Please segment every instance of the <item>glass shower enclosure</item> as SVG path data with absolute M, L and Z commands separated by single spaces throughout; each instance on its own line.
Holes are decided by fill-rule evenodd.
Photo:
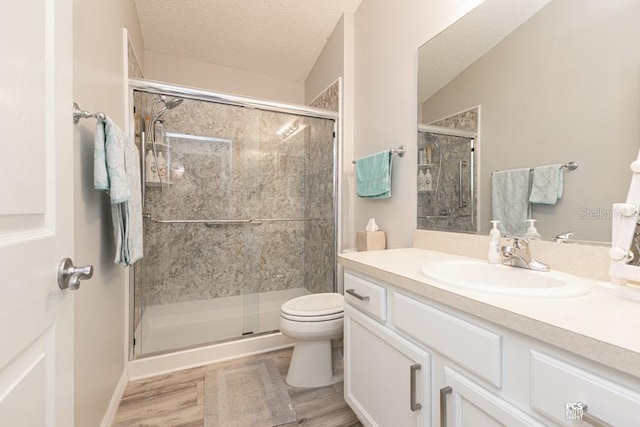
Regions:
M 259 101 L 249 105 L 244 99 L 215 96 L 173 87 L 170 92 L 139 83 L 133 91 L 137 125 L 136 140 L 141 153 L 144 185 L 144 258 L 136 264 L 133 275 L 133 315 L 134 357 L 138 357 L 276 332 L 280 305 L 286 300 L 309 293 L 334 292 L 336 284 L 336 113 L 311 108 L 291 112 L 276 105 Z

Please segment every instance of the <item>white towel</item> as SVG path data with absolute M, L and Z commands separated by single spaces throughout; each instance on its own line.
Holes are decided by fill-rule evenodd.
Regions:
M 529 193 L 530 171 L 527 167 L 526 169 L 519 169 L 493 172 L 492 177 L 492 219 L 500 221 L 498 227 L 503 235 L 512 236 L 524 236 L 527 227 L 526 222 L 529 209 Z
M 143 256 L 141 183 L 138 151 L 136 147 L 115 123 L 108 117 L 104 122 L 98 121 L 96 126 L 94 160 L 94 185 L 96 189 L 109 191 L 112 208 L 112 218 L 116 248 L 114 262 L 126 265 L 131 265 Z

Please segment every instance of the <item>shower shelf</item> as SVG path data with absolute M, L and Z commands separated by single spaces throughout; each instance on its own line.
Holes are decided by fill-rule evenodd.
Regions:
M 424 167 L 426 168 L 433 167 L 436 165 L 434 164 L 418 164 L 418 167 Z
M 432 189 L 433 190 L 418 190 L 418 193 L 430 193 L 436 191 Z

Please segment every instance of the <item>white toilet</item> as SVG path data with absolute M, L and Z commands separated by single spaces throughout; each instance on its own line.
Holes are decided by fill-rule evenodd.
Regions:
M 343 337 L 344 296 L 337 293 L 322 293 L 308 295 L 292 299 L 282 304 L 280 313 L 279 328 L 284 335 L 295 340 L 294 349 L 291 359 L 286 381 L 289 385 L 297 387 L 319 387 L 329 385 L 342 379 L 333 376 L 332 351 L 331 340 Z

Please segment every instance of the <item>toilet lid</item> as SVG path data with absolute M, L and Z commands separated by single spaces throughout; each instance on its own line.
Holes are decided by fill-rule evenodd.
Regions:
M 334 293 L 318 293 L 295 298 L 284 303 L 281 307 L 281 313 L 298 317 L 310 317 L 329 316 L 342 313 L 344 309 L 344 298 L 342 294 Z

